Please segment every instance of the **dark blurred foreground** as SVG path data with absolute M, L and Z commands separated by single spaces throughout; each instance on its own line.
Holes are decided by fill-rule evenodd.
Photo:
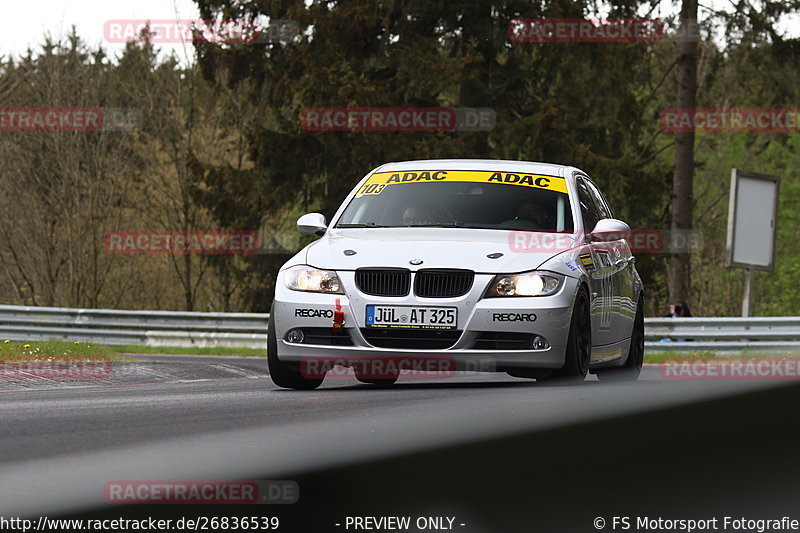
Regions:
M 295 476 L 300 488 L 300 501 L 294 505 L 208 506 L 117 506 L 75 517 L 89 518 L 209 516 L 279 516 L 279 531 L 355 531 L 345 528 L 346 516 L 411 516 L 411 531 L 418 531 L 414 523 L 417 517 L 455 517 L 453 530 L 468 532 L 549 531 L 595 531 L 594 519 L 604 517 L 606 531 L 611 531 L 613 516 L 631 517 L 631 531 L 636 531 L 636 517 L 683 519 L 693 518 L 734 517 L 779 519 L 784 516 L 798 518 L 800 466 L 793 457 L 799 447 L 796 406 L 800 395 L 800 385 L 795 384 L 728 398 L 492 440 Z

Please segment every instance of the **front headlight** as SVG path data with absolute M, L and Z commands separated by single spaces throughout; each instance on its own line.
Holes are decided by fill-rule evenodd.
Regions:
M 546 272 L 528 272 L 528 273 L 512 275 L 497 275 L 490 285 L 486 293 L 486 297 L 521 296 L 546 296 L 556 293 L 560 288 L 563 281 L 563 277 L 554 273 Z
M 291 290 L 311 292 L 318 292 L 344 294 L 336 272 L 327 270 L 323 270 L 308 266 L 303 265 L 290 268 L 285 275 L 286 286 Z

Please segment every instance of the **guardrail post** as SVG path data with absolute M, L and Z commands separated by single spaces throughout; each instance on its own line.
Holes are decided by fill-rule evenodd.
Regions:
M 750 317 L 750 301 L 752 281 L 754 269 L 751 265 L 745 271 L 744 290 L 742 308 L 742 317 L 746 318 Z

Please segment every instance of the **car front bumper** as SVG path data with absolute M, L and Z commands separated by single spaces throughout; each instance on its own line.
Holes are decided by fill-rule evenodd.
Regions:
M 285 287 L 279 276 L 271 319 L 275 327 L 279 360 L 299 364 L 312 359 L 326 359 L 344 361 L 389 358 L 419 360 L 446 360 L 454 364 L 456 370 L 483 371 L 502 371 L 508 368 L 531 368 L 554 369 L 563 367 L 574 299 L 579 283 L 577 279 L 567 277 L 560 291 L 552 296 L 528 297 L 483 298 L 486 288 L 495 276 L 477 274 L 471 292 L 459 298 L 421 298 L 411 295 L 404 297 L 374 297 L 359 292 L 355 287 L 352 272 L 338 272 L 346 294 L 325 294 L 293 291 Z M 423 338 L 407 343 L 401 341 L 394 344 L 374 339 L 373 330 L 365 327 L 366 305 L 453 307 L 458 309 L 457 328 L 445 334 L 450 340 L 436 340 L 440 333 L 421 334 L 431 336 L 430 347 Z M 287 342 L 286 334 L 295 327 L 307 332 L 302 343 Z M 525 339 L 542 336 L 550 346 L 544 349 L 535 349 Z M 344 325 L 339 331 L 334 331 L 334 312 L 338 307 L 344 314 Z M 415 336 L 412 331 L 391 329 L 404 332 L 400 336 Z

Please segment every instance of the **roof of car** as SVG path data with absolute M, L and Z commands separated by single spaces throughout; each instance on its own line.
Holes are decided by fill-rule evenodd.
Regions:
M 375 172 L 381 172 L 425 170 L 475 170 L 498 171 L 540 174 L 555 176 L 564 176 L 568 175 L 567 169 L 574 168 L 569 166 L 546 163 L 509 160 L 471 159 L 429 159 L 386 163 L 375 170 Z

